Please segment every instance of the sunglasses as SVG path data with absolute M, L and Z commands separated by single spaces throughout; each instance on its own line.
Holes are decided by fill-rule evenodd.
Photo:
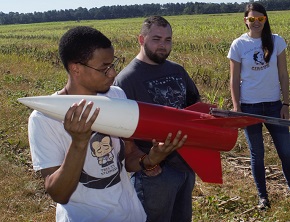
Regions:
M 264 22 L 266 20 L 266 16 L 261 16 L 257 17 L 245 17 L 245 19 L 252 23 L 256 21 L 256 20 L 260 22 Z

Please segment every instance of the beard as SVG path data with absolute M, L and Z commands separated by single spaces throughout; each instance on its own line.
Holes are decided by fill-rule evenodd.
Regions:
M 165 49 L 161 50 L 162 49 L 156 50 L 163 53 L 159 53 L 159 54 L 150 50 L 147 45 L 148 44 L 144 44 L 144 49 L 147 56 L 150 60 L 158 64 L 161 64 L 165 62 L 169 55 L 171 51 L 171 50 L 167 53 Z

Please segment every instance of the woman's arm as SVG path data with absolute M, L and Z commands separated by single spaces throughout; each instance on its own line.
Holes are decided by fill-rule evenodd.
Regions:
M 278 56 L 277 59 L 277 64 L 278 68 L 279 78 L 281 89 L 283 99 L 283 103 L 289 105 L 289 77 L 287 69 L 286 57 L 286 53 L 284 49 Z M 285 119 L 289 119 L 289 106 L 285 105 L 283 105 L 281 111 L 281 118 Z
M 233 111 L 241 112 L 240 105 L 240 77 L 241 67 L 241 63 L 231 59 L 230 62 L 230 85 L 231 95 L 233 106 Z

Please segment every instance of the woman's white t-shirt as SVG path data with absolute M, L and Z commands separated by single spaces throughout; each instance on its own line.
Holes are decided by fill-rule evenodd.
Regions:
M 262 43 L 261 38 L 252 38 L 246 33 L 233 41 L 230 48 L 229 52 L 227 56 L 228 58 L 241 63 L 241 71 L 240 75 L 241 79 L 240 92 L 240 103 L 254 103 L 267 102 L 278 101 L 281 95 L 279 77 L 278 73 L 277 58 L 280 54 L 287 46 L 285 40 L 277 34 L 272 35 L 274 43 L 274 48 L 273 53 L 269 62 L 267 64 L 264 60 L 264 53 L 262 49 Z

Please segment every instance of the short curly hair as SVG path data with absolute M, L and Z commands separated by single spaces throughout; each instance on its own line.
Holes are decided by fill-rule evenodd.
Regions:
M 96 29 L 86 26 L 77 26 L 67 31 L 61 38 L 59 44 L 59 54 L 62 62 L 66 70 L 68 71 L 68 63 L 76 63 L 78 62 L 87 63 L 93 56 L 94 51 L 99 48 L 108 48 L 112 47 L 112 43 L 106 36 Z

